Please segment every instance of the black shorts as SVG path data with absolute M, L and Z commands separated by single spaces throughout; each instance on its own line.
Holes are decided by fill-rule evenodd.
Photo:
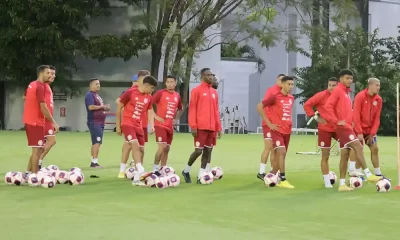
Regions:
M 104 124 L 101 124 L 89 122 L 87 125 L 89 129 L 91 137 L 92 145 L 97 144 L 102 144 L 104 128 Z

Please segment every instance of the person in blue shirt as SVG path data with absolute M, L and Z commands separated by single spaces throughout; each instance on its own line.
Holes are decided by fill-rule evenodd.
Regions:
M 104 104 L 102 98 L 97 94 L 100 89 L 100 81 L 96 78 L 92 78 L 89 82 L 89 90 L 86 94 L 85 98 L 85 102 L 87 113 L 87 125 L 89 129 L 91 137 L 92 144 L 91 151 L 91 161 L 90 168 L 102 168 L 98 162 L 98 158 L 99 150 L 103 140 L 104 124 L 106 116 L 105 112 L 109 111 L 111 109 L 109 104 Z

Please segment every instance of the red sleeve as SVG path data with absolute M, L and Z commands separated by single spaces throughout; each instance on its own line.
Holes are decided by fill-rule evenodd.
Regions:
M 36 96 L 38 103 L 46 102 L 45 101 L 45 91 L 44 84 L 38 83 L 36 85 Z
M 338 101 L 340 92 L 338 91 L 333 91 L 331 95 L 329 97 L 324 107 L 325 111 L 325 112 L 322 116 L 323 118 L 327 120 L 327 122 L 331 123 L 336 125 L 339 121 L 336 115 L 335 114 L 334 108 L 335 108 Z
M 354 130 L 356 134 L 360 134 L 364 133 L 362 131 L 361 117 L 362 111 L 362 104 L 364 101 L 363 97 L 364 93 L 363 91 L 359 93 L 358 93 L 355 98 L 354 100 L 353 115 Z
M 156 92 L 152 97 L 152 101 L 153 103 L 151 104 L 158 104 L 160 102 L 163 91 L 164 90 L 160 90 Z
M 178 96 L 178 100 L 177 109 L 181 111 L 183 108 L 181 99 L 179 93 Z
M 125 105 L 130 101 L 132 93 L 133 90 L 131 89 L 129 89 L 123 93 L 120 97 L 120 102 L 124 105 Z
M 267 96 L 266 96 L 267 98 L 262 101 L 263 106 L 265 107 L 274 105 L 276 100 L 276 94 L 273 95 Z
M 304 104 L 304 108 L 305 112 L 308 117 L 311 117 L 315 115 L 315 113 L 313 109 L 317 104 L 321 102 L 324 94 L 324 92 L 319 92 L 307 100 Z
M 382 99 L 380 98 L 378 102 L 377 108 L 378 108 L 376 113 L 375 115 L 375 119 L 373 121 L 372 128 L 371 126 L 370 134 L 371 136 L 375 136 L 377 133 L 378 129 L 380 125 L 380 119 L 382 108 Z
M 191 92 L 190 100 L 189 102 L 189 106 L 188 121 L 190 128 L 195 129 L 197 129 L 197 109 L 198 95 L 196 89 L 193 89 Z
M 152 109 L 154 102 L 154 101 L 151 95 L 148 96 L 150 96 L 149 101 L 148 107 L 147 110 L 148 110 Z
M 222 129 L 220 117 L 219 108 L 219 103 L 218 105 L 219 101 L 218 95 L 216 92 L 216 103 L 217 103 L 215 108 L 216 110 L 215 109 L 216 123 L 216 128 L 217 132 L 223 131 L 222 130 Z

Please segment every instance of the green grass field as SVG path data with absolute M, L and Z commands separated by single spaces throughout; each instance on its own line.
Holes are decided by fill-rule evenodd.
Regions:
M 319 156 L 295 155 L 296 151 L 315 151 L 316 136 L 293 136 L 287 159 L 287 177 L 296 189 L 267 188 L 255 177 L 259 167 L 259 158 L 263 145 L 261 135 L 225 135 L 218 143 L 213 155 L 213 166 L 217 165 L 222 167 L 225 175 L 223 179 L 207 186 L 182 183 L 178 188 L 156 189 L 133 187 L 130 181 L 116 178 L 119 170 L 119 166 L 122 138 L 112 133 L 106 133 L 100 155 L 100 163 L 106 167 L 100 170 L 88 168 L 90 160 L 90 139 L 88 133 L 61 133 L 57 136 L 58 142 L 46 159 L 44 165 L 57 164 L 62 170 L 76 166 L 81 167 L 86 177 L 85 185 L 80 186 L 58 185 L 52 189 L 6 186 L 3 181 L 0 185 L 0 239 L 28 239 L 32 240 L 63 239 L 85 240 L 98 239 L 116 240 L 137 239 L 272 239 L 283 240 L 287 239 L 306 240 L 373 239 L 384 238 L 388 240 L 399 238 L 400 230 L 397 220 L 400 213 L 399 193 L 394 191 L 386 194 L 375 193 L 375 185 L 369 184 L 354 192 L 339 193 L 336 189 L 324 189 L 319 167 Z M 25 132 L 4 132 L 0 133 L 0 172 L 3 176 L 8 171 L 24 171 L 30 151 L 26 146 Z M 188 157 L 192 150 L 192 137 L 188 134 L 176 134 L 168 163 L 180 173 L 186 164 Z M 397 184 L 396 159 L 396 138 L 382 138 L 378 139 L 381 147 L 381 168 L 386 175 L 393 178 L 392 187 Z M 151 170 L 155 149 L 154 136 L 151 136 L 146 150 L 145 161 L 145 170 Z M 331 169 L 338 173 L 338 156 L 331 158 Z M 192 169 L 192 177 L 197 175 L 199 162 Z M 87 178 L 92 174 L 99 175 L 99 179 Z M 369 159 L 367 164 L 372 168 Z

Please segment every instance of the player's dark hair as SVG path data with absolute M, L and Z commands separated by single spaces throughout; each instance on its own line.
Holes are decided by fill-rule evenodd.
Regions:
M 152 76 L 146 76 L 145 78 L 144 76 L 143 83 L 144 84 L 148 84 L 152 86 L 156 87 L 158 84 L 157 80 Z
M 93 81 L 100 80 L 97 78 L 91 78 L 89 81 L 89 86 Z
M 281 73 L 281 74 L 278 75 L 277 78 L 283 77 L 287 75 Z
M 203 70 L 202 68 L 200 72 L 201 74 L 202 75 L 207 71 L 212 70 L 209 68 L 203 68 Z
M 175 80 L 176 81 L 177 80 L 175 76 L 171 75 L 168 75 L 167 74 L 166 79 L 171 78 Z
M 351 70 L 345 69 L 343 70 L 341 70 L 339 74 L 339 77 L 342 77 L 346 75 L 353 76 L 353 72 Z
M 44 71 L 45 69 L 49 69 L 51 67 L 48 65 L 40 65 L 37 69 L 37 75 L 38 75 Z
M 150 73 L 148 70 L 141 70 L 137 73 L 138 77 L 143 77 L 151 74 Z
M 56 67 L 55 67 L 51 65 L 49 65 L 49 68 L 52 70 L 56 71 Z
M 335 81 L 333 82 L 338 82 L 338 79 L 336 77 L 332 77 L 328 79 L 328 82 Z
M 284 76 L 281 80 L 281 82 L 285 82 L 290 80 L 294 81 L 294 77 L 288 76 Z

